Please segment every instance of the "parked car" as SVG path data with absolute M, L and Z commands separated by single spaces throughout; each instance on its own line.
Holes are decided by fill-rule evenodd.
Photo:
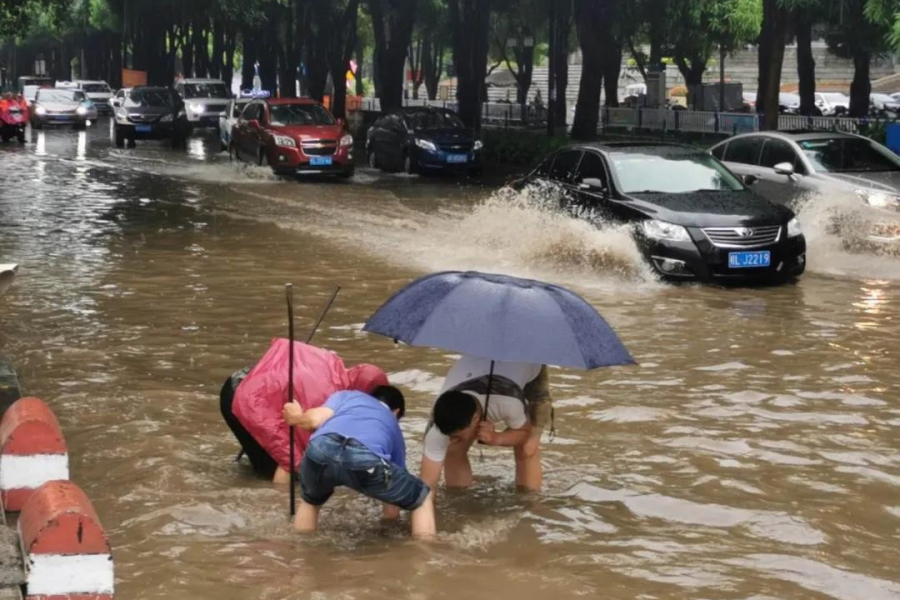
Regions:
M 870 103 L 872 111 L 875 115 L 896 119 L 900 113 L 900 101 L 887 94 L 874 93 L 870 95 Z
M 482 163 L 482 142 L 466 127 L 455 113 L 446 109 L 432 107 L 404 108 L 383 116 L 376 121 L 367 133 L 366 149 L 369 167 L 413 173 L 441 171 L 464 171 L 479 173 Z
M 186 79 L 175 84 L 176 91 L 180 94 L 184 101 L 188 119 L 193 127 L 218 127 L 220 117 L 225 116 L 228 105 L 233 96 L 226 84 L 222 80 L 212 79 Z
M 822 93 L 818 92 L 814 95 L 816 99 L 815 104 L 822 112 L 823 116 L 831 117 L 834 116 L 840 116 L 848 113 L 850 106 L 850 98 L 844 94 L 840 93 Z
M 313 100 L 302 99 L 257 99 L 248 104 L 232 130 L 230 153 L 233 158 L 271 167 L 276 174 L 283 175 L 329 174 L 345 178 L 352 177 L 355 171 L 353 151 L 353 137 L 345 131 L 343 120 L 336 120 L 323 105 Z
M 798 221 L 791 210 L 758 197 L 715 158 L 693 148 L 674 145 L 623 143 L 577 145 L 558 151 L 547 158 L 516 187 L 537 185 L 564 209 L 599 226 L 630 224 L 637 244 L 645 258 L 660 276 L 667 279 L 730 282 L 779 282 L 800 276 L 806 268 L 806 242 Z
M 97 119 L 97 109 L 80 89 L 64 89 L 42 88 L 37 91 L 34 102 L 31 106 L 31 124 L 36 129 L 40 129 L 47 125 L 70 125 L 77 129 L 83 129 L 87 127 L 88 123 Z
M 240 99 L 232 99 L 229 104 L 224 114 L 219 117 L 219 131 L 221 147 L 222 151 L 227 151 L 230 147 L 233 127 L 239 119 L 242 112 L 252 100 L 252 98 L 242 98 Z
M 184 104 L 180 97 L 172 88 L 141 86 L 133 88 L 120 99 L 116 99 L 117 104 L 114 119 L 114 139 L 116 147 L 123 148 L 126 144 L 133 149 L 136 140 L 170 140 L 172 147 L 178 147 L 184 144 L 190 133 L 191 127 L 186 116 Z
M 846 240 L 855 245 L 890 247 L 900 250 L 900 193 L 900 159 L 887 148 L 865 137 L 846 133 L 830 132 L 760 132 L 733 137 L 713 147 L 711 153 L 737 174 L 757 180 L 753 188 L 756 193 L 778 204 L 796 204 L 806 200 L 843 197 L 859 203 L 861 209 L 868 205 L 869 210 L 851 211 L 853 219 L 866 218 L 867 224 L 844 233 L 853 238 Z

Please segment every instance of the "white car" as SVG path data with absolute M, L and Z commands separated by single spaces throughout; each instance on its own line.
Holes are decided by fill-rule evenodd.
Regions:
M 239 119 L 241 114 L 248 104 L 254 100 L 254 98 L 231 99 L 225 113 L 219 117 L 219 131 L 222 151 L 227 151 L 230 147 L 232 129 L 234 125 Z
M 110 112 L 114 113 L 116 108 L 121 107 L 125 99 L 130 92 L 132 88 L 121 88 L 108 100 L 108 104 L 110 108 Z
M 821 111 L 824 116 L 835 116 L 848 113 L 850 106 L 850 98 L 844 94 L 840 93 L 824 93 L 815 93 L 816 105 Z
M 886 94 L 874 93 L 870 95 L 870 103 L 874 113 L 877 114 L 884 114 L 893 118 L 896 118 L 900 112 L 900 100 Z
M 215 79 L 187 79 L 177 82 L 174 88 L 183 98 L 189 122 L 194 127 L 218 127 L 220 116 L 226 116 L 229 102 L 233 99 L 233 95 L 228 87 L 223 81 Z

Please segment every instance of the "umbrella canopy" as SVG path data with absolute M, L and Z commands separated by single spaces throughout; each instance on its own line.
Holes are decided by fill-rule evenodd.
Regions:
M 630 364 L 634 364 L 634 360 L 611 327 L 591 305 L 578 295 L 564 288 L 537 281 L 475 272 L 446 272 L 428 276 L 413 282 L 398 292 L 368 320 L 363 331 L 380 334 L 415 346 L 438 348 L 496 361 L 533 363 L 584 369 Z

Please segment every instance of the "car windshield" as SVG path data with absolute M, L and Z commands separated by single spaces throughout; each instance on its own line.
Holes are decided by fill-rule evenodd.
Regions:
M 900 171 L 900 160 L 892 155 L 890 151 L 866 139 L 852 138 L 827 138 L 825 139 L 807 140 L 798 142 L 804 153 L 813 165 L 814 169 L 819 172 L 843 173 L 868 172 Z
M 76 90 L 47 89 L 38 91 L 38 101 L 46 103 L 77 103 L 85 101 L 86 98 L 83 92 Z
M 679 194 L 700 191 L 736 191 L 745 189 L 743 184 L 713 157 L 701 154 L 687 154 L 664 156 L 640 153 L 615 153 L 610 156 L 621 193 L 646 193 Z
M 186 99 L 228 99 L 232 97 L 224 83 L 186 83 L 184 86 L 184 95 Z
M 270 111 L 271 123 L 274 126 L 305 125 L 332 125 L 335 121 L 328 111 L 323 106 L 316 104 L 276 104 L 269 107 Z
M 125 103 L 125 107 L 152 107 L 157 108 L 170 107 L 174 105 L 174 99 L 173 95 L 169 90 L 161 89 L 139 89 L 133 91 L 126 96 Z
M 420 111 L 410 112 L 404 115 L 411 129 L 415 130 L 434 129 L 464 129 L 465 127 L 459 118 L 453 113 L 444 111 L 433 110 L 429 111 Z
M 84 92 L 89 93 L 110 93 L 111 91 L 108 85 L 102 83 L 98 84 L 82 84 L 81 88 Z

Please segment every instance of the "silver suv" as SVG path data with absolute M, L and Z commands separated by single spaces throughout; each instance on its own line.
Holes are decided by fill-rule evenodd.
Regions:
M 175 89 L 183 98 L 189 122 L 194 127 L 219 127 L 219 120 L 221 116 L 226 116 L 229 103 L 233 99 L 233 95 L 227 86 L 223 81 L 215 79 L 186 79 L 176 83 Z
M 887 243 L 900 249 L 900 159 L 887 148 L 865 137 L 841 132 L 757 132 L 733 137 L 713 147 L 710 152 L 722 161 L 735 173 L 743 177 L 756 193 L 776 203 L 793 204 L 803 201 L 829 201 L 857 219 L 864 219 L 868 228 L 863 237 L 872 242 Z

